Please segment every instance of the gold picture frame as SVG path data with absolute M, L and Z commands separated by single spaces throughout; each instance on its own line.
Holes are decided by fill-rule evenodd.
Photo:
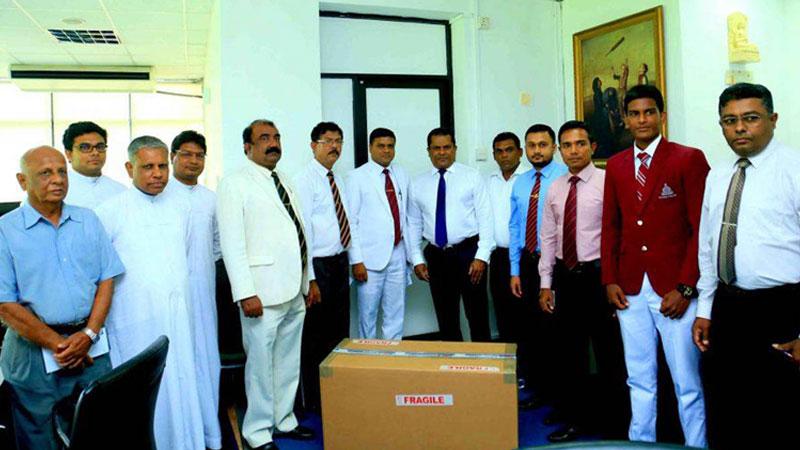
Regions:
M 650 84 L 659 88 L 666 102 L 666 90 L 663 29 L 663 7 L 659 6 L 576 33 L 573 38 L 576 119 L 586 121 L 598 145 L 593 158 L 602 164 L 611 156 L 632 145 L 633 138 L 624 125 L 623 103 L 624 95 L 632 81 L 636 84 Z M 666 136 L 666 122 L 661 133 Z

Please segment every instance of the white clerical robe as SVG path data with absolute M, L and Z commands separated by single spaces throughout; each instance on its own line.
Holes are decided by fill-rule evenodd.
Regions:
M 68 204 L 87 208 L 94 209 L 107 200 L 123 192 L 127 189 L 124 185 L 104 175 L 97 177 L 89 177 L 81 174 L 73 170 L 68 170 L 68 176 L 69 186 L 67 195 L 64 201 Z
M 111 364 L 115 367 L 125 362 L 143 350 L 160 335 L 166 335 L 170 342 L 166 365 L 156 405 L 154 430 L 157 448 L 167 450 L 202 450 L 205 446 L 194 359 L 189 290 L 187 251 L 190 205 L 186 199 L 173 193 L 165 192 L 156 196 L 147 195 L 136 188 L 132 188 L 101 205 L 96 211 L 126 269 L 124 274 L 116 278 L 112 304 L 106 324 L 109 336 Z
M 190 307 L 194 337 L 194 351 L 197 374 L 197 381 L 204 427 L 206 447 L 213 449 L 221 449 L 221 431 L 218 415 L 219 395 L 220 361 L 217 333 L 216 278 L 215 261 L 221 258 L 216 213 L 216 194 L 202 185 L 185 185 L 172 176 L 165 190 L 187 197 L 191 207 L 188 255 L 190 288 Z

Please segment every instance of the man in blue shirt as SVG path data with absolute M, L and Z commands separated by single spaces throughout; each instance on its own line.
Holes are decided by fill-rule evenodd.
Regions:
M 509 253 L 512 294 L 521 299 L 522 314 L 528 325 L 520 333 L 518 350 L 519 364 L 519 375 L 529 383 L 538 396 L 542 395 L 546 385 L 541 370 L 533 371 L 534 360 L 537 366 L 546 358 L 543 351 L 545 319 L 538 305 L 540 282 L 538 267 L 540 251 L 539 225 L 544 215 L 544 201 L 549 187 L 554 180 L 567 172 L 567 168 L 563 163 L 552 161 L 556 148 L 555 134 L 552 128 L 543 124 L 534 124 L 525 133 L 525 147 L 526 155 L 533 168 L 518 177 L 514 184 L 511 195 L 511 212 L 509 224 L 510 238 Z M 538 407 L 538 401 L 532 400 L 519 404 L 522 409 Z
M 0 359 L 0 367 L 11 389 L 17 445 L 19 449 L 54 450 L 58 448 L 51 417 L 55 403 L 109 370 L 110 364 L 107 354 L 94 359 L 87 354 L 102 327 L 111 304 L 114 277 L 122 273 L 124 268 L 96 215 L 90 210 L 63 204 L 68 188 L 66 161 L 61 153 L 50 147 L 38 147 L 25 153 L 20 162 L 19 184 L 27 193 L 27 199 L 20 207 L 0 218 L 0 318 L 8 327 Z M 50 350 L 61 369 L 51 373 L 46 373 L 42 349 Z

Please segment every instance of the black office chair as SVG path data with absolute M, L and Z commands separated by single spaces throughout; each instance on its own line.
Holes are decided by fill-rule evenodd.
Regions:
M 66 450 L 132 449 L 143 450 L 156 450 L 153 426 L 155 405 L 166 361 L 169 344 L 167 336 L 160 336 L 150 346 L 130 360 L 90 383 L 79 395 L 75 403 L 72 397 L 58 403 L 54 411 L 54 421 L 57 433 Z

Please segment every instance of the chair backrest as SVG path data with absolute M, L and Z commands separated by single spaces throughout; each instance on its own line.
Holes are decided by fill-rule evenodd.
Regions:
M 76 406 L 71 430 L 70 449 L 81 450 L 117 448 L 155 450 L 155 443 L 153 429 L 154 409 L 166 361 L 169 344 L 167 336 L 161 336 L 143 351 L 134 357 L 88 385 L 79 396 Z

